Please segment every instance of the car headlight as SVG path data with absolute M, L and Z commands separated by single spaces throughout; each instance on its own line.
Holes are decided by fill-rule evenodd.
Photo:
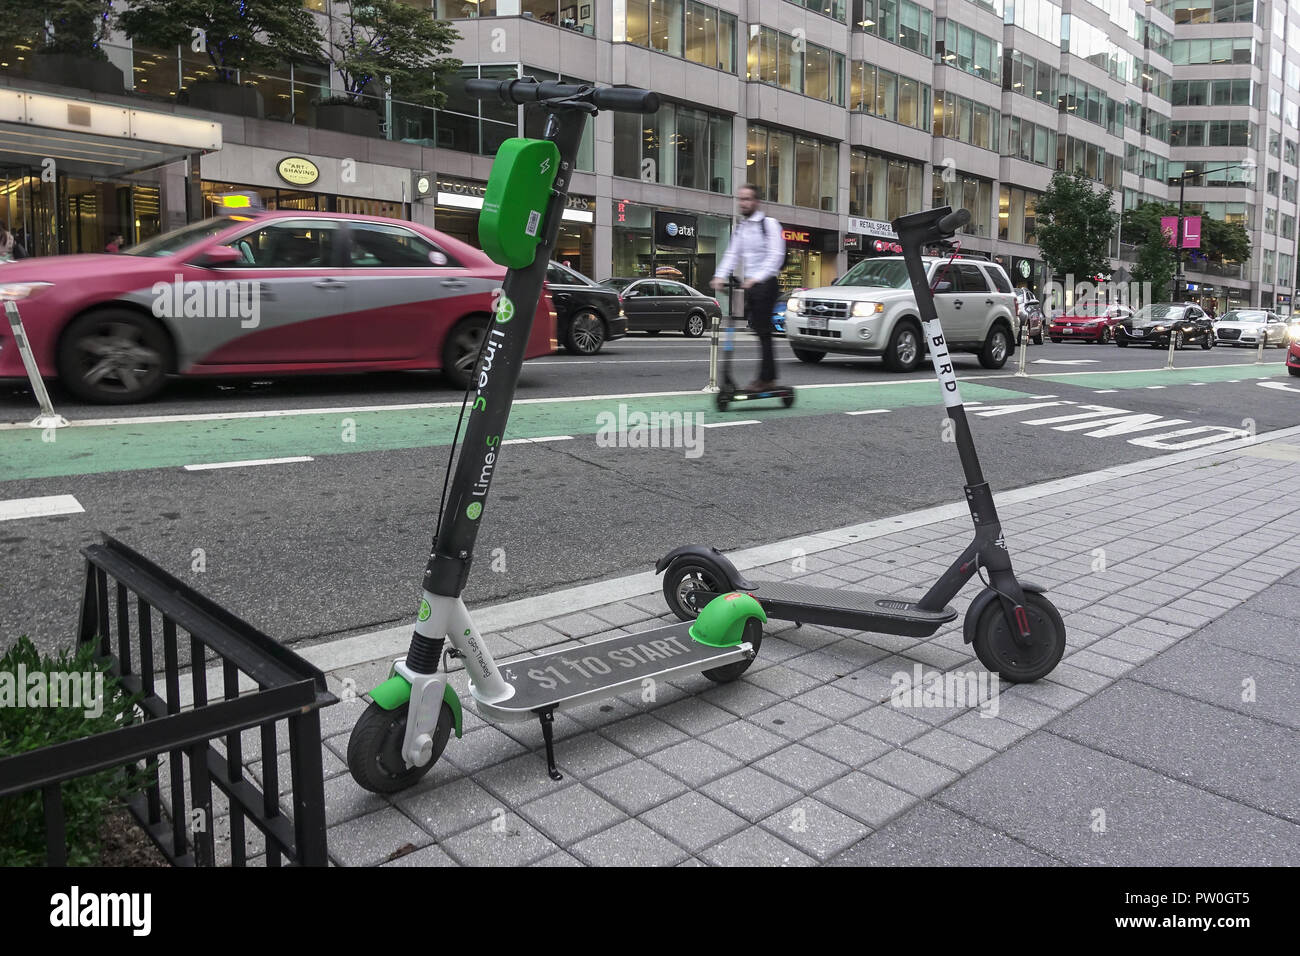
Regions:
M 797 297 L 791 297 L 787 303 L 787 312 L 799 312 L 801 308 L 801 300 Z
M 0 284 L 0 301 L 9 300 L 22 300 L 34 297 L 52 286 L 49 282 L 28 282 L 21 283 Z
M 883 313 L 884 308 L 882 303 L 867 301 L 856 301 L 853 306 L 851 314 L 856 317 L 864 317 L 876 314 Z

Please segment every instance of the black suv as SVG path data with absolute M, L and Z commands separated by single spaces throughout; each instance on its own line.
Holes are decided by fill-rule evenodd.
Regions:
M 572 269 L 553 261 L 548 264 L 546 279 L 557 314 L 557 338 L 568 352 L 579 355 L 595 355 L 606 341 L 624 337 L 627 333 L 627 321 L 618 292 L 598 284 Z

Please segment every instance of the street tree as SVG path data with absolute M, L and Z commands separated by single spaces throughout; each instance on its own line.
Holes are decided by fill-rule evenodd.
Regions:
M 1036 205 L 1038 244 L 1044 259 L 1056 275 L 1063 277 L 1073 275 L 1076 281 L 1083 281 L 1095 275 L 1110 273 L 1109 247 L 1120 217 L 1113 208 L 1113 195 L 1108 188 L 1088 178 L 1080 168 L 1071 173 L 1057 171 Z
M 235 83 L 237 71 L 254 67 L 275 68 L 286 62 L 308 62 L 316 60 L 323 40 L 313 15 L 300 0 L 132 0 L 130 7 L 120 14 L 120 24 L 133 40 L 150 47 L 165 48 L 181 45 L 208 58 L 214 69 L 217 82 Z
M 333 33 L 327 38 L 322 50 L 323 57 L 341 80 L 345 93 L 329 101 L 361 106 L 376 104 L 390 83 L 393 97 L 435 108 L 443 106 L 446 99 L 445 85 L 461 66 L 461 61 L 448 55 L 461 34 L 447 22 L 434 19 L 427 7 L 417 8 L 398 0 L 350 0 L 336 14 Z

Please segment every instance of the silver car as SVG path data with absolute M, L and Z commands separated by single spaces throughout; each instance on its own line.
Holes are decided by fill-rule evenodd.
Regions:
M 1273 312 L 1261 309 L 1240 309 L 1227 312 L 1213 323 L 1216 344 L 1257 348 L 1262 338 L 1266 347 L 1286 347 L 1288 343 L 1287 323 Z
M 786 333 L 796 358 L 809 364 L 821 361 L 828 352 L 883 357 L 886 367 L 895 371 L 911 371 L 924 359 L 926 352 L 918 310 L 902 256 L 863 259 L 831 286 L 803 290 L 791 296 L 787 304 Z M 984 368 L 1000 369 L 1015 348 L 1018 302 L 1003 267 L 988 260 L 935 258 L 923 259 L 934 293 L 935 304 L 950 351 L 975 353 Z

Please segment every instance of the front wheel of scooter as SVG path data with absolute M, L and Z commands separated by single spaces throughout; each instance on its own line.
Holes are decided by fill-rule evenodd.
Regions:
M 1000 600 L 991 601 L 984 609 L 977 624 L 973 642 L 977 657 L 987 669 L 1012 683 L 1026 683 L 1036 681 L 1051 672 L 1061 659 L 1066 645 L 1066 629 L 1060 613 L 1045 596 L 1034 592 L 1025 592 L 1025 607 L 1031 627 L 1031 644 L 1027 647 L 1018 642 Z
M 729 584 L 725 577 L 715 565 L 698 558 L 680 558 L 672 563 L 664 574 L 663 593 L 670 610 L 682 621 L 690 622 L 695 620 L 701 609 L 690 602 L 689 595 L 694 591 L 703 591 L 717 595 L 729 591 Z
M 750 618 L 746 623 L 743 634 L 743 640 L 751 644 L 755 656 L 737 662 L 708 670 L 702 671 L 703 676 L 716 683 L 728 683 L 739 679 L 752 664 L 760 648 L 763 636 L 762 622 L 756 618 Z
M 430 771 L 444 750 L 455 722 L 455 717 L 450 707 L 443 703 L 434 735 L 432 758 L 423 766 L 406 767 L 402 753 L 410 702 L 388 711 L 376 703 L 371 703 L 354 726 L 347 748 L 347 765 L 354 780 L 365 790 L 376 793 L 393 793 L 409 788 Z

